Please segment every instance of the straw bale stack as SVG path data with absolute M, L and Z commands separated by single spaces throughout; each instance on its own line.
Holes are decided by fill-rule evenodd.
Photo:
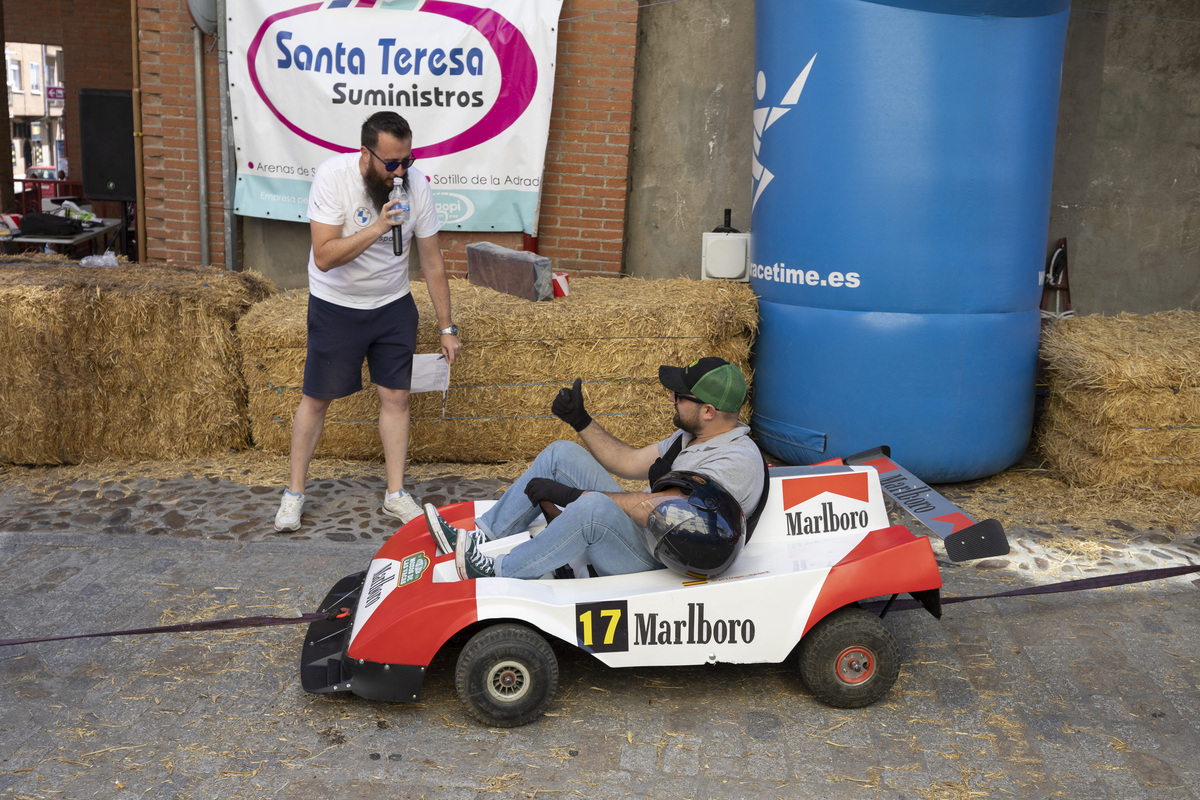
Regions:
M 1058 321 L 1046 330 L 1042 343 L 1049 393 L 1038 436 L 1041 450 L 1072 484 L 1182 489 L 1200 494 L 1200 314 L 1188 311 L 1174 311 L 1142 316 L 1123 313 L 1115 317 L 1090 316 Z
M 670 434 L 672 413 L 656 374 L 660 364 L 684 364 L 704 355 L 719 355 L 739 365 L 750 378 L 749 352 L 757 325 L 757 301 L 747 285 L 713 281 L 580 278 L 572 281 L 570 296 L 539 304 L 459 280 L 451 280 L 452 308 L 465 345 L 451 371 L 451 387 L 444 400 L 440 392 L 413 394 L 410 458 L 416 461 L 496 462 L 532 457 L 553 440 L 575 435 L 549 411 L 557 390 L 581 376 L 588 410 L 613 434 L 634 444 L 646 444 Z M 284 293 L 256 306 L 240 322 L 253 439 L 259 448 L 281 454 L 289 452 L 291 420 L 300 398 L 306 343 L 306 291 Z M 365 391 L 332 403 L 317 456 L 347 458 L 375 458 L 382 455 L 377 429 L 378 401 L 375 391 Z M 424 285 L 415 282 L 412 292 L 421 314 L 417 352 L 438 352 L 436 319 Z M 363 385 L 370 387 L 364 367 Z
M 252 273 L 224 274 L 220 270 L 185 267 L 120 266 L 113 268 L 87 268 L 24 256 L 0 262 L 0 396 L 0 462 L 27 464 L 62 464 L 105 459 L 180 458 L 217 454 L 248 444 L 248 424 L 235 323 L 250 305 L 274 291 L 268 280 Z

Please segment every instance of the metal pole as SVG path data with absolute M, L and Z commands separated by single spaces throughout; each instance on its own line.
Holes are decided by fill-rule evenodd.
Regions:
M 194 67 L 198 170 L 199 178 L 198 212 L 200 244 L 200 264 L 206 266 L 210 264 L 208 205 L 207 125 L 206 119 L 202 33 L 198 27 L 193 26 Z
M 135 156 L 136 214 L 136 222 L 137 260 L 144 262 L 148 258 L 146 250 L 145 197 L 143 159 L 143 141 L 140 78 L 140 52 L 138 32 L 138 0 L 131 0 L 131 29 L 133 51 L 132 78 L 133 131 Z M 126 223 L 126 207 L 122 202 L 122 242 L 127 242 Z
M 222 190 L 225 258 L 226 270 L 240 271 L 237 255 L 237 218 L 233 211 L 234 191 L 236 183 L 235 162 L 233 156 L 234 145 L 228 85 L 228 52 L 226 0 L 217 0 L 221 135 L 222 149 Z

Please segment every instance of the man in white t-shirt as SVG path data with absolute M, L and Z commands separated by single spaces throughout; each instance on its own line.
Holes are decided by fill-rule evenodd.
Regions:
M 440 333 L 440 349 L 448 363 L 453 363 L 461 347 L 457 328 L 452 322 L 448 281 L 438 239 L 439 221 L 428 179 L 412 167 L 412 132 L 407 122 L 395 112 L 378 112 L 362 123 L 360 152 L 334 156 L 318 166 L 312 183 L 308 209 L 312 244 L 309 261 L 308 345 L 302 396 L 293 420 L 289 480 L 274 522 L 276 530 L 293 531 L 299 529 L 307 471 L 320 438 L 330 401 L 361 390 L 361 366 L 365 357 L 380 398 L 379 429 L 385 457 L 387 485 L 382 512 L 405 522 L 422 515 L 421 508 L 403 488 L 409 433 L 409 392 L 418 318 L 408 280 L 410 244 L 415 241 Z M 392 212 L 401 201 L 388 198 L 395 177 L 403 178 L 410 200 L 410 220 L 402 225 L 402 255 L 394 255 Z

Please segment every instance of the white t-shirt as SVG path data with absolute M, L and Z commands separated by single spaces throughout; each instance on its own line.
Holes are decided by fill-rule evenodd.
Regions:
M 422 172 L 409 168 L 408 173 L 410 200 L 410 221 L 402 227 L 404 247 L 402 256 L 394 256 L 390 230 L 352 261 L 323 273 L 316 265 L 311 248 L 308 266 L 309 288 L 312 295 L 341 306 L 366 309 L 379 308 L 409 293 L 408 256 L 412 236 L 426 238 L 438 232 L 440 224 L 429 182 Z M 366 193 L 359 169 L 360 154 L 355 152 L 335 156 L 322 163 L 317 169 L 311 187 L 307 214 L 310 220 L 326 224 L 341 226 L 343 238 L 350 236 L 375 222 L 379 212 Z

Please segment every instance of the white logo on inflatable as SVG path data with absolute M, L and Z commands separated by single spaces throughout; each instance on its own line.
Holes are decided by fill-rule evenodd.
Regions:
M 752 202 L 752 211 L 764 190 L 774 177 L 773 173 L 762 165 L 759 160 L 761 142 L 768 128 L 791 109 L 798 101 L 816 57 L 815 53 L 790 87 L 778 106 L 757 106 L 754 111 L 754 130 L 752 166 L 754 192 Z M 759 70 L 756 79 L 756 98 L 761 104 L 766 93 L 766 74 Z

